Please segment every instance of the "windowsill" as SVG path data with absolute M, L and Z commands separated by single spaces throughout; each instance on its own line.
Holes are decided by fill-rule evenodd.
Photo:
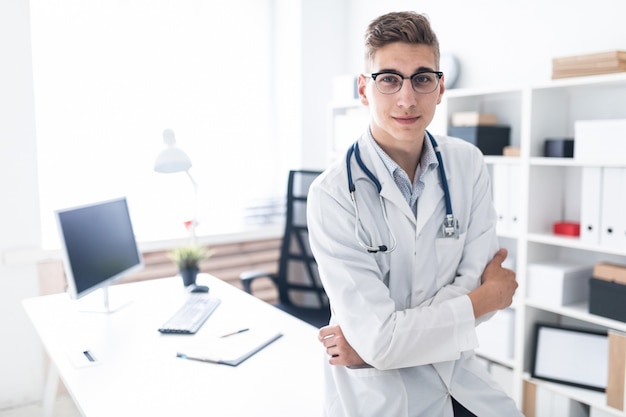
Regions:
M 241 226 L 240 228 L 231 228 L 230 230 L 216 231 L 209 233 L 204 232 L 200 226 L 197 231 L 197 243 L 203 245 L 209 246 L 214 245 L 276 238 L 282 236 L 285 226 L 281 223 L 272 223 L 274 224 L 254 225 Z M 160 240 L 138 241 L 140 251 L 145 252 L 164 250 L 191 243 L 191 237 L 183 235 L 175 238 Z
M 214 245 L 276 238 L 282 236 L 284 227 L 283 223 L 272 223 L 260 225 L 243 225 L 236 227 L 208 233 L 199 226 L 197 230 L 197 243 L 204 245 Z M 60 248 L 45 249 L 41 248 L 15 248 L 5 250 L 1 255 L 0 264 L 11 266 L 34 264 L 45 261 L 62 259 L 62 252 Z M 148 252 L 165 250 L 190 243 L 190 236 L 182 234 L 180 236 L 161 240 L 139 240 L 138 244 L 140 252 Z

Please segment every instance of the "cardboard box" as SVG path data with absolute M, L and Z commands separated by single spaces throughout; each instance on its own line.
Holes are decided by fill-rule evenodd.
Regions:
M 609 263 L 598 263 L 594 266 L 593 275 L 594 278 L 601 279 L 609 281 L 613 281 L 620 284 L 626 285 L 626 265 L 622 265 Z
M 604 120 L 581 120 L 575 121 L 574 126 L 575 133 L 574 138 L 575 143 L 574 148 L 574 159 L 586 163 L 597 163 L 601 165 L 612 163 L 623 164 L 626 151 L 626 119 L 608 119 Z
M 506 156 L 515 157 L 519 157 L 521 154 L 521 150 L 519 146 L 505 146 L 503 150 L 503 155 Z
M 510 127 L 506 126 L 451 126 L 448 130 L 448 135 L 466 140 L 479 148 L 484 155 L 503 155 L 503 149 L 510 145 Z
M 528 265 L 527 288 L 527 299 L 550 305 L 559 306 L 578 302 L 586 300 L 589 294 L 589 286 L 588 281 L 591 277 L 593 272 L 593 266 L 564 262 L 549 262 L 545 263 L 534 263 Z
M 626 323 L 626 303 L 623 301 L 626 300 L 626 285 L 624 285 L 613 282 L 595 278 L 590 278 L 589 313 L 621 321 Z
M 609 330 L 608 334 L 609 342 L 609 361 L 606 394 L 606 402 L 608 406 L 624 411 L 624 402 L 626 394 L 626 334 L 613 330 Z M 595 417 L 592 412 L 591 417 Z
M 622 72 L 626 71 L 626 51 L 619 51 L 617 50 L 583 55 L 553 58 L 552 63 L 552 78 L 554 79 L 570 77 L 574 77 Z
M 451 123 L 454 126 L 468 126 L 491 125 L 497 125 L 497 115 L 489 113 L 469 112 L 457 112 L 452 114 Z

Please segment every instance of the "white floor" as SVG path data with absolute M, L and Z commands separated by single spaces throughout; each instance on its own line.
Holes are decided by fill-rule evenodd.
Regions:
M 56 400 L 53 415 L 53 417 L 81 417 L 81 415 L 75 406 L 71 398 L 67 395 L 59 395 Z M 10 409 L 0 410 L 0 417 L 42 417 L 42 409 L 40 404 L 36 404 Z

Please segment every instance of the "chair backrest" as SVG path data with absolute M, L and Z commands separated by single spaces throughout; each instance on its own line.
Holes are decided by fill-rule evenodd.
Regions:
M 329 303 L 319 277 L 318 267 L 309 247 L 308 232 L 306 217 L 306 211 L 308 191 L 312 181 L 322 172 L 306 170 L 293 170 L 289 172 L 287 195 L 285 230 L 281 250 L 277 280 L 280 302 L 286 305 L 311 308 L 328 309 Z

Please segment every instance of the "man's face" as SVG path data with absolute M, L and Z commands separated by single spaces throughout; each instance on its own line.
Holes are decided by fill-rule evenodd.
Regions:
M 433 119 L 436 107 L 441 101 L 444 90 L 443 77 L 433 92 L 425 94 L 418 94 L 413 90 L 410 79 L 404 79 L 401 90 L 393 94 L 384 94 L 378 91 L 372 78 L 361 75 L 358 80 L 360 97 L 363 104 L 370 107 L 370 121 L 373 137 L 383 146 L 404 146 L 423 141 L 426 128 Z M 409 77 L 419 71 L 430 70 L 437 70 L 434 53 L 431 47 L 424 45 L 416 45 L 400 42 L 396 42 L 380 48 L 375 54 L 371 64 L 371 72 L 376 73 L 389 70 L 400 74 Z

